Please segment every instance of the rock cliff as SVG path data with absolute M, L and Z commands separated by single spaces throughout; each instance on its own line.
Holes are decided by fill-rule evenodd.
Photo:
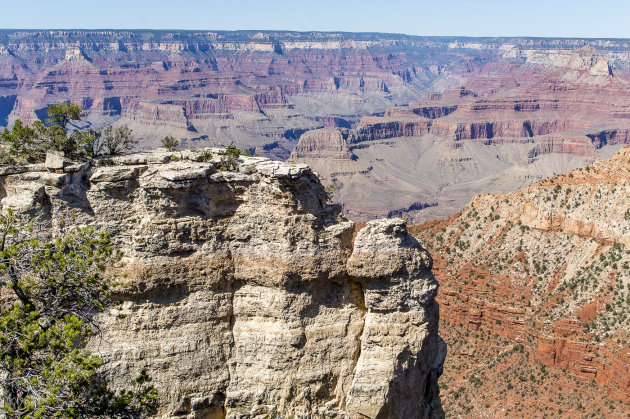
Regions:
M 301 135 L 299 141 L 291 155 L 291 159 L 296 159 L 321 158 L 331 160 L 352 160 L 353 155 L 349 150 L 347 139 L 348 135 L 348 129 L 335 129 L 326 128 L 322 129 L 309 131 Z
M 274 162 L 264 158 L 241 157 L 235 171 L 220 171 L 218 149 L 204 152 L 196 151 L 143 153 L 90 162 L 3 168 L 0 177 L 0 194 L 3 211 L 10 207 L 34 219 L 49 221 L 53 232 L 68 226 L 89 224 L 110 233 L 115 245 L 124 252 L 123 264 L 115 268 L 126 285 L 117 292 L 123 304 L 102 319 L 102 337 L 90 344 L 105 360 L 104 370 L 116 387 L 123 387 L 145 366 L 160 394 L 162 417 L 322 417 L 379 418 L 438 417 L 442 414 L 437 383 L 447 349 L 438 332 L 437 282 L 431 273 L 432 257 L 409 232 L 401 219 L 372 221 L 353 238 L 354 223 L 343 219 L 339 206 L 327 204 L 325 190 L 308 166 Z

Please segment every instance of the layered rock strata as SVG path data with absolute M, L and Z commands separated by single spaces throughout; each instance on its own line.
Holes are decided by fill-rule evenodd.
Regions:
M 630 411 L 630 354 L 628 346 L 630 327 L 630 147 L 625 147 L 611 158 L 561 176 L 553 176 L 516 193 L 478 196 L 460 213 L 447 220 L 429 223 L 419 228 L 418 234 L 437 256 L 434 270 L 442 285 L 439 300 L 443 307 L 442 318 L 452 331 L 446 340 L 458 341 L 462 348 L 449 358 L 452 363 L 448 379 L 451 390 L 445 396 L 455 415 L 461 408 L 455 401 L 454 393 L 464 387 L 458 398 L 470 390 L 468 377 L 481 376 L 490 381 L 488 392 L 504 392 L 510 401 L 507 405 L 475 396 L 473 406 L 477 417 L 500 408 L 524 409 L 518 416 L 548 415 L 558 408 L 573 416 L 598 410 L 606 417 L 625 417 Z M 551 379 L 541 375 L 536 366 L 541 364 L 552 372 L 559 397 L 547 402 L 548 394 L 535 390 L 551 383 Z M 472 344 L 470 335 L 496 336 L 485 343 Z M 517 360 L 511 347 L 528 356 Z M 514 375 L 528 379 L 508 383 Z M 481 369 L 473 360 L 476 356 L 484 365 Z M 542 413 L 538 406 L 555 407 Z
M 417 240 L 409 235 L 403 220 L 372 221 L 353 239 L 354 223 L 342 219 L 339 206 L 326 204 L 326 194 L 316 175 L 306 165 L 292 165 L 261 158 L 240 158 L 236 171 L 220 171 L 218 150 L 204 152 L 151 152 L 77 164 L 51 159 L 48 165 L 3 168 L 0 184 L 3 211 L 10 207 L 31 218 L 49 222 L 53 232 L 76 225 L 93 225 L 96 229 L 109 232 L 116 247 L 124 251 L 123 265 L 116 268 L 126 286 L 117 292 L 124 304 L 102 319 L 102 336 L 90 344 L 105 360 L 104 371 L 116 387 L 123 387 L 145 366 L 161 396 L 160 414 L 165 417 L 222 417 L 239 418 L 268 416 L 301 417 L 401 418 L 441 415 L 437 383 L 447 348 L 438 333 L 438 307 L 435 301 L 438 285 L 431 272 L 432 258 Z
M 423 96 L 431 102 L 450 95 L 439 93 L 454 87 L 467 86 L 456 91 L 457 98 L 473 98 L 490 89 L 500 92 L 524 84 L 534 71 L 544 67 L 546 73 L 560 72 L 557 83 L 539 83 L 549 92 L 575 90 L 569 83 L 604 87 L 612 78 L 623 79 L 629 73 L 628 40 L 492 38 L 419 37 L 394 34 L 257 31 L 43 30 L 0 30 L 0 126 L 10 126 L 18 118 L 29 124 L 45 116 L 47 105 L 67 101 L 81 104 L 89 114 L 87 123 L 96 128 L 111 124 L 128 124 L 141 139 L 140 148 L 156 146 L 165 135 L 175 136 L 184 145 L 193 148 L 235 141 L 242 147 L 255 148 L 258 154 L 285 159 L 296 143 L 285 134 L 290 131 L 336 126 L 350 128 L 362 116 L 374 115 L 399 116 L 403 114 L 434 119 L 455 113 L 457 103 L 416 104 L 412 110 L 387 110 L 391 106 L 409 104 Z M 526 98 L 516 105 L 519 110 L 537 109 Z
M 541 51 L 532 60 L 495 58 L 490 62 L 473 67 L 461 81 L 467 85 L 443 90 L 439 93 L 425 95 L 421 101 L 388 108 L 382 116 L 364 116 L 353 129 L 338 128 L 340 137 L 345 139 L 345 152 L 352 154 L 352 161 L 327 158 L 339 149 L 338 144 L 325 141 L 321 129 L 304 133 L 291 154 L 291 159 L 308 164 L 338 188 L 336 199 L 344 203 L 344 212 L 353 219 L 362 220 L 384 216 L 394 211 L 418 223 L 449 216 L 463 208 L 475 194 L 512 192 L 554 173 L 564 173 L 590 163 L 599 157 L 610 157 L 621 145 L 630 144 L 628 110 L 630 99 L 627 77 L 623 71 L 608 71 L 609 55 L 591 48 L 562 52 Z M 446 79 L 459 71 L 451 66 Z M 540 60 L 544 55 L 552 61 Z M 401 212 L 400 208 L 416 208 Z M 325 136 L 333 136 L 328 129 Z
M 304 130 L 329 126 L 346 126 L 360 116 L 384 112 L 387 106 L 406 103 L 420 95 L 428 83 L 437 76 L 437 71 L 425 68 L 423 58 L 413 51 L 425 44 L 423 40 L 405 36 L 278 32 L 94 31 L 0 31 L 0 126 L 11 126 L 16 119 L 29 123 L 45 117 L 47 105 L 70 100 L 83 106 L 88 115 L 86 123 L 98 128 L 112 123 L 129 125 L 140 139 L 139 148 L 157 146 L 161 138 L 171 134 L 189 149 L 233 142 L 255 149 L 258 154 L 286 159 L 295 144 L 287 133 L 294 129 Z

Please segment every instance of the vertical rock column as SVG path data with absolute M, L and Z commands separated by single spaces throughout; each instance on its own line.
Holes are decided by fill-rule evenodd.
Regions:
M 432 259 L 427 251 L 408 233 L 403 220 L 378 220 L 370 222 L 357 234 L 353 252 L 348 261 L 348 273 L 363 289 L 366 310 L 358 355 L 353 378 L 347 401 L 346 410 L 352 417 L 389 418 L 403 418 L 439 415 L 440 407 L 437 384 L 446 352 L 446 346 L 438 332 L 439 309 L 435 299 L 439 285 L 431 272 Z

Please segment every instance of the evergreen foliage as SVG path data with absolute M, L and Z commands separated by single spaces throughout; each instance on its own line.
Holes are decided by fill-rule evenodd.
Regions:
M 23 124 L 21 120 L 16 120 L 12 128 L 4 130 L 0 135 L 0 142 L 4 146 L 0 151 L 0 164 L 31 163 L 45 160 L 46 151 L 54 150 L 63 152 L 66 157 L 73 159 L 86 158 L 92 158 L 102 154 L 117 155 L 130 150 L 138 143 L 132 136 L 132 130 L 126 126 L 116 127 L 107 127 L 104 131 L 89 129 L 76 129 L 71 131 L 69 125 L 82 119 L 87 115 L 80 106 L 72 103 L 50 105 L 47 111 L 49 117 L 44 122 L 36 121 L 30 127 Z
M 55 239 L 48 239 L 44 229 L 35 228 L 32 223 L 27 227 L 21 227 L 10 210 L 6 216 L 0 216 L 0 294 L 7 297 L 0 307 L 0 399 L 3 403 L 0 407 L 9 418 L 43 417 L 118 417 L 133 418 L 152 413 L 157 406 L 157 392 L 151 385 L 147 374 L 144 370 L 128 390 L 117 393 L 109 389 L 106 380 L 98 373 L 103 360 L 86 349 L 87 340 L 98 333 L 98 324 L 95 315 L 105 311 L 115 302 L 110 299 L 112 289 L 118 285 L 114 277 L 106 273 L 106 267 L 119 259 L 119 253 L 113 249 L 107 234 L 95 232 L 91 227 L 79 228 L 61 235 Z

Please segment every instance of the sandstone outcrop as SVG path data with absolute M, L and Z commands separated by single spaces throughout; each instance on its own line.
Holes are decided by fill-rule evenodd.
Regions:
M 115 268 L 126 286 L 117 292 L 124 304 L 102 319 L 102 337 L 90 344 L 105 360 L 104 370 L 116 387 L 124 387 L 144 366 L 152 377 L 162 402 L 160 414 L 165 417 L 324 417 L 377 418 L 440 417 L 441 409 L 437 384 L 447 348 L 438 333 L 437 283 L 431 272 L 432 258 L 399 219 L 372 221 L 353 238 L 354 223 L 343 219 L 338 205 L 327 204 L 324 188 L 308 166 L 276 162 L 256 157 L 240 157 L 237 171 L 218 171 L 220 156 L 215 148 L 212 159 L 198 151 L 140 153 L 78 164 L 67 162 L 48 171 L 43 164 L 7 169 L 0 175 L 1 208 L 11 208 L 34 219 L 49 221 L 53 232 L 76 225 L 91 225 L 110 234 L 116 247 L 122 249 L 124 264 Z

